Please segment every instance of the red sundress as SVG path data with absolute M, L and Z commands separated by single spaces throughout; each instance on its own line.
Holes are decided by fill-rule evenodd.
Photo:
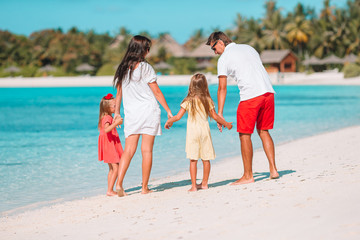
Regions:
M 102 118 L 99 137 L 98 142 L 98 160 L 100 161 L 104 161 L 104 163 L 119 163 L 123 150 L 116 128 L 115 128 L 111 131 L 105 134 L 104 127 L 106 123 L 112 124 L 113 119 L 110 115 L 106 115 Z

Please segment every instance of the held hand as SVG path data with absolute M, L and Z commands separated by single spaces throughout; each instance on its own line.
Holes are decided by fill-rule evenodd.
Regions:
M 114 115 L 113 119 L 116 120 L 116 118 L 121 117 L 120 114 L 114 114 Z
M 120 115 L 121 114 L 114 114 L 114 117 L 113 118 L 116 123 L 117 119 L 121 118 L 119 119 L 121 119 L 121 123 L 117 124 L 118 125 L 117 128 L 121 128 L 121 126 L 118 126 L 122 124 L 122 120 L 123 120 Z
M 222 132 L 222 127 L 223 125 L 219 123 L 217 123 L 217 126 L 220 132 Z M 221 114 L 217 114 L 223 119 L 224 119 L 223 115 Z
M 174 116 L 172 114 L 170 110 L 168 113 L 167 111 L 167 115 L 168 119 Z
M 123 122 L 123 118 L 122 118 L 119 116 L 114 120 L 117 126 L 121 128 L 121 126 L 120 126 Z
M 172 127 L 173 123 L 169 121 L 166 122 L 164 127 L 166 128 L 164 129 L 170 129 Z
M 227 130 L 231 130 L 233 126 L 232 123 L 233 122 L 227 122 L 226 127 L 229 129 Z
M 222 132 L 222 125 L 219 123 L 217 123 L 217 126 L 220 132 Z

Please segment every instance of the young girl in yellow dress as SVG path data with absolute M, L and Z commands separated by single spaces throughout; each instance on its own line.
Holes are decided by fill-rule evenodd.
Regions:
M 209 116 L 219 123 L 230 129 L 232 128 L 232 123 L 227 122 L 215 112 L 215 108 L 208 89 L 207 79 L 203 74 L 197 73 L 191 79 L 188 94 L 181 104 L 181 108 L 177 115 L 167 120 L 164 128 L 169 129 L 173 123 L 181 119 L 187 110 L 188 113 L 186 143 L 186 154 L 190 161 L 190 173 L 192 185 L 190 191 L 196 191 L 199 189 L 208 189 L 208 180 L 210 172 L 210 160 L 215 159 L 215 153 L 212 142 L 208 120 Z M 200 157 L 203 163 L 203 177 L 202 182 L 198 185 L 196 184 L 197 166 L 197 161 Z

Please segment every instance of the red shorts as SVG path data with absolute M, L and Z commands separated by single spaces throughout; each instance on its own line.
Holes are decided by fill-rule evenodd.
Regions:
M 266 93 L 262 95 L 245 101 L 241 101 L 238 106 L 237 113 L 237 132 L 241 133 L 245 133 L 252 134 L 256 123 L 257 129 L 262 130 L 267 130 L 273 128 L 274 120 L 274 93 Z

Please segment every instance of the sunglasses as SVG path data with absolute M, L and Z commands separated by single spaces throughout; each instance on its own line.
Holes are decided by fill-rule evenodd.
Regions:
M 218 40 L 211 46 L 211 50 L 215 51 L 215 46 L 217 45 L 218 41 Z

